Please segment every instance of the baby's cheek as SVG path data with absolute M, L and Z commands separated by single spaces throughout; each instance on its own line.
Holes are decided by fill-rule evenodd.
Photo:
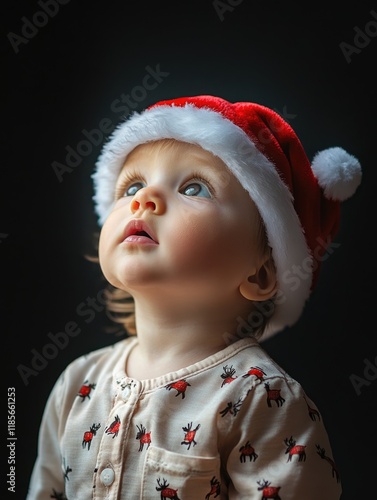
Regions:
M 99 255 L 99 262 L 101 267 L 104 272 L 110 270 L 112 261 L 111 254 L 112 245 L 113 237 L 112 239 L 113 232 L 111 229 L 111 225 L 105 222 L 104 226 L 102 228 L 99 239 L 98 253 Z
M 105 225 L 102 227 L 99 238 L 99 242 L 98 249 L 100 261 L 105 258 L 105 257 L 107 253 L 107 249 L 109 245 L 108 232 L 106 223 L 105 221 Z
M 217 248 L 221 243 L 221 236 L 215 224 L 208 220 L 204 220 L 198 217 L 187 216 L 183 223 L 177 226 L 173 234 L 174 241 L 175 255 L 181 259 L 190 262 L 194 259 L 198 265 L 202 261 L 208 264 L 208 259 L 213 258 Z

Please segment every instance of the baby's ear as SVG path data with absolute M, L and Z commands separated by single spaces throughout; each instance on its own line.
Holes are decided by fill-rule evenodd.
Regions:
M 256 271 L 251 274 L 240 284 L 239 289 L 242 296 L 247 299 L 253 301 L 262 301 L 270 299 L 275 293 L 277 289 L 277 285 L 276 272 L 272 257 L 268 256 L 264 262 L 259 267 Z

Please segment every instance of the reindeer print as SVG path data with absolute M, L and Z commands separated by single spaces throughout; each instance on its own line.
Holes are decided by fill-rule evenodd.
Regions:
M 137 426 L 138 431 L 136 437 L 140 442 L 139 448 L 139 452 L 143 451 L 144 446 L 146 446 L 148 450 L 151 443 L 151 432 L 146 432 L 146 428 L 143 425 Z
M 228 367 L 228 365 L 225 365 L 223 368 L 223 374 L 222 372 L 221 377 L 223 380 L 221 387 L 222 387 L 227 384 L 229 384 L 238 378 L 233 375 L 237 372 L 236 371 L 233 367 L 233 366 Z
M 158 486 L 156 486 L 156 490 L 161 492 L 161 497 L 160 495 L 161 500 L 180 500 L 177 494 L 178 490 L 179 489 L 173 489 L 169 487 L 169 484 L 166 479 L 163 479 L 163 483 L 161 485 L 161 482 L 160 477 L 157 481 Z
M 65 458 L 64 460 L 63 458 L 62 470 L 64 481 L 69 481 L 69 473 L 73 471 L 72 470 L 69 466 L 66 466 Z
M 94 383 L 88 383 L 88 381 L 86 380 L 81 387 L 78 393 L 78 396 L 82 398 L 82 401 L 83 403 L 86 398 L 90 399 L 90 392 L 96 388 L 96 384 Z
M 284 441 L 287 447 L 285 453 L 285 454 L 289 454 L 288 457 L 287 461 L 289 462 L 291 461 L 293 456 L 296 455 L 298 456 L 298 462 L 305 461 L 306 459 L 306 451 L 305 453 L 306 446 L 304 445 L 296 445 L 296 441 L 294 440 L 292 436 L 288 439 L 287 437 Z
M 82 445 L 83 448 L 85 449 L 87 445 L 88 452 L 90 449 L 92 440 L 101 426 L 101 423 L 97 424 L 93 423 L 93 424 L 90 428 L 90 430 L 85 432 L 83 436 Z
M 192 386 L 185 379 L 181 379 L 176 382 L 166 385 L 166 389 L 170 391 L 171 389 L 175 389 L 177 392 L 174 397 L 181 395 L 182 399 L 186 398 L 185 397 L 186 388 Z
M 267 404 L 270 408 L 272 405 L 271 401 L 275 401 L 275 402 L 278 407 L 283 405 L 285 401 L 285 399 L 281 396 L 280 391 L 280 389 L 270 389 L 270 387 L 269 383 L 265 383 L 264 386 L 266 390 L 267 394 Z
M 333 459 L 326 455 L 326 452 L 324 448 L 317 444 L 316 446 L 318 455 L 323 459 L 327 461 L 331 467 L 332 471 L 332 477 L 336 479 L 337 483 L 339 483 L 340 479 L 339 473 L 335 463 Z
M 116 415 L 113 421 L 105 430 L 106 434 L 112 435 L 113 439 L 118 435 L 121 423 L 120 419 L 118 415 Z
M 254 366 L 250 368 L 247 373 L 242 376 L 243 378 L 247 378 L 251 376 L 255 376 L 257 380 L 261 382 L 263 381 L 266 374 L 261 368 L 257 366 Z
M 271 500 L 269 499 L 277 500 L 281 500 L 281 496 L 280 498 L 279 493 L 281 487 L 270 486 L 271 483 L 267 481 L 263 480 L 261 481 L 257 481 L 258 486 L 258 491 L 262 491 L 262 495 L 261 500 Z
M 205 500 L 209 500 L 212 495 L 214 499 L 215 498 L 220 495 L 221 491 L 221 485 L 218 479 L 214 476 L 213 476 L 210 482 L 210 491 L 206 494 L 205 499 Z
M 189 450 L 192 444 L 194 447 L 197 443 L 195 440 L 196 433 L 200 427 L 199 423 L 193 431 L 192 428 L 192 422 L 187 425 L 187 427 L 182 427 L 182 429 L 185 433 L 184 439 L 181 443 L 181 445 L 188 445 L 187 450 Z
M 258 458 L 258 454 L 256 453 L 254 449 L 251 445 L 249 439 L 245 444 L 239 448 L 240 456 L 240 460 L 241 464 L 246 462 L 246 458 L 249 457 L 249 462 L 254 461 Z
M 307 400 L 304 395 L 304 399 L 306 403 L 308 411 L 309 417 L 310 417 L 312 421 L 316 421 L 317 417 L 319 422 L 321 419 L 320 414 L 318 410 L 310 406 Z
M 127 388 L 130 389 L 136 386 L 135 382 L 131 381 L 127 381 L 122 378 L 123 379 L 118 379 L 117 378 L 116 383 L 120 389 L 122 391 Z
M 242 398 L 241 399 L 240 397 L 236 403 L 228 402 L 226 407 L 222 410 L 220 412 L 221 416 L 223 417 L 227 414 L 229 413 L 234 416 L 236 416 L 239 411 L 241 407 L 243 402 Z

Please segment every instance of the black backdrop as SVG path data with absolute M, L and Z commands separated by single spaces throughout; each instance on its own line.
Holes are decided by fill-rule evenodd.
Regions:
M 343 218 L 333 257 L 324 262 L 320 281 L 299 323 L 265 343 L 266 350 L 301 383 L 321 410 L 331 438 L 334 456 L 343 478 L 343 500 L 374 497 L 376 461 L 377 373 L 375 312 L 376 252 L 373 230 L 376 211 L 372 206 L 375 181 L 377 6 L 364 1 L 340 11 L 331 3 L 294 5 L 278 2 L 255 2 L 235 0 L 188 2 L 105 2 L 40 0 L 15 2 L 11 7 L 2 6 L 2 147 L 0 235 L 2 314 L 1 328 L 4 400 L 7 386 L 16 388 L 16 494 L 5 491 L 3 498 L 24 499 L 36 452 L 38 426 L 46 398 L 59 373 L 73 358 L 95 348 L 112 343 L 117 337 L 102 307 L 102 284 L 97 266 L 83 257 L 91 248 L 91 234 L 98 229 L 93 211 L 91 175 L 95 159 L 110 130 L 132 109 L 140 110 L 159 99 L 204 93 L 218 95 L 233 101 L 250 100 L 275 108 L 293 124 L 311 158 L 318 150 L 338 144 L 359 158 L 363 168 L 363 181 L 356 194 L 342 205 Z M 65 337 L 57 334 L 69 328 L 70 322 L 77 323 L 80 333 L 54 349 L 45 346 Z M 3 438 L 4 455 L 8 458 L 10 449 Z M 37 358 L 43 352 L 50 359 Z

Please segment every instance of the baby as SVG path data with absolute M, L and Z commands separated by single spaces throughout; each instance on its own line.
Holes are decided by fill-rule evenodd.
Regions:
M 353 195 L 361 180 L 361 168 L 357 159 L 338 146 L 319 152 L 310 163 L 295 132 L 277 113 L 259 104 L 247 102 L 231 103 L 219 97 L 204 95 L 159 102 L 120 124 L 102 151 L 94 171 L 95 207 L 101 229 L 99 243 L 99 262 L 105 278 L 114 289 L 131 298 L 127 303 L 127 337 L 71 362 L 52 389 L 41 424 L 38 455 L 30 482 L 28 500 L 51 498 L 86 499 L 246 499 L 250 500 L 277 499 L 333 500 L 341 498 L 340 478 L 320 411 L 298 383 L 271 359 L 259 342 L 296 323 L 317 280 L 322 260 L 339 226 L 340 202 Z

